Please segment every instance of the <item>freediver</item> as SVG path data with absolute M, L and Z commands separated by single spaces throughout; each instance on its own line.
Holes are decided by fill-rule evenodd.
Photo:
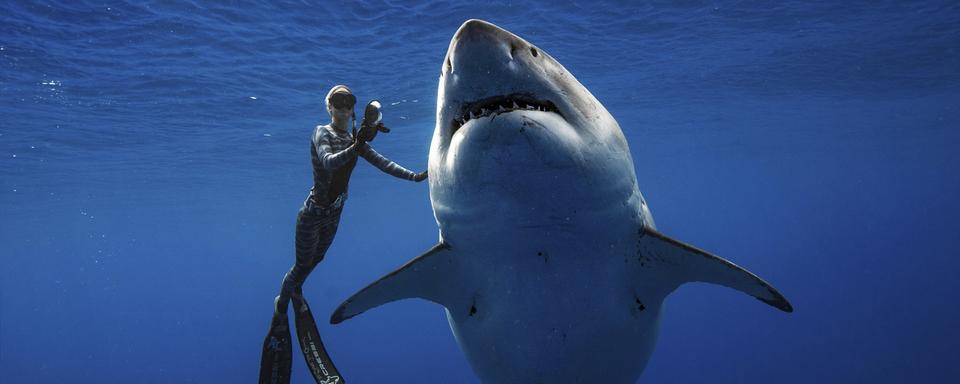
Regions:
M 390 132 L 380 121 L 379 103 L 374 101 L 367 105 L 361 127 L 357 132 L 354 110 L 356 98 L 346 85 L 335 85 L 325 96 L 326 109 L 331 118 L 329 125 L 317 125 L 311 140 L 311 156 L 313 171 L 313 186 L 297 216 L 295 240 L 296 256 L 295 264 L 284 276 L 279 295 L 275 299 L 275 307 L 269 331 L 264 341 L 261 359 L 260 384 L 287 384 L 290 380 L 292 346 L 287 314 L 288 303 L 293 300 L 298 340 L 310 371 L 317 383 L 342 383 L 343 379 L 337 371 L 322 345 L 312 314 L 302 294 L 302 286 L 308 275 L 324 257 L 335 236 L 347 196 L 349 178 L 360 156 L 382 171 L 398 178 L 420 182 L 427 178 L 427 172 L 415 173 L 388 159 L 374 150 L 368 143 L 374 139 L 378 132 Z M 347 128 L 351 120 L 353 124 L 352 134 Z

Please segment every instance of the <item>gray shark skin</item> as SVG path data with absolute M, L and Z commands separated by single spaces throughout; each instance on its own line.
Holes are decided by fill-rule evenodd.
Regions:
M 784 297 L 760 278 L 728 261 L 658 233 L 649 208 L 639 190 L 631 153 L 618 123 L 587 89 L 546 52 L 513 34 L 485 21 L 469 20 L 454 34 L 443 63 L 438 93 L 436 125 L 429 156 L 430 197 L 441 237 L 438 245 L 348 298 L 333 314 L 330 321 L 335 324 L 385 303 L 407 298 L 422 298 L 444 306 L 453 335 L 478 376 L 484 383 L 633 383 L 640 377 L 656 342 L 663 300 L 680 285 L 697 280 L 734 288 L 788 313 L 793 309 Z

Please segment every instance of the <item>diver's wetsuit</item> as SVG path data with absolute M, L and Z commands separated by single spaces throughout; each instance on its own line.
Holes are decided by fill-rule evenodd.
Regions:
M 327 125 L 316 126 L 311 145 L 311 154 L 314 184 L 297 217 L 296 228 L 296 262 L 284 278 L 280 295 L 277 300 L 277 312 L 286 312 L 291 293 L 299 295 L 303 283 L 311 271 L 324 257 L 336 234 L 343 206 L 346 200 L 349 180 L 359 156 L 386 173 L 402 179 L 415 180 L 415 173 L 382 156 L 366 143 L 361 142 L 353 147 L 354 138 L 348 131 L 341 132 Z
M 296 224 L 296 260 L 294 265 L 284 277 L 280 292 L 275 301 L 275 310 L 268 335 L 264 341 L 260 372 L 260 384 L 287 384 L 290 380 L 292 349 L 290 330 L 286 313 L 289 301 L 293 299 L 295 306 L 297 336 L 308 367 L 316 382 L 341 384 L 343 381 L 323 347 L 313 316 L 302 294 L 302 285 L 311 271 L 324 257 L 336 234 L 347 193 L 350 176 L 360 156 L 384 172 L 403 179 L 418 181 L 425 179 L 425 174 L 418 175 L 385 158 L 364 142 L 354 143 L 353 135 L 345 131 L 339 131 L 329 126 L 316 126 L 311 143 L 311 150 L 314 184 L 310 194 L 299 211 Z

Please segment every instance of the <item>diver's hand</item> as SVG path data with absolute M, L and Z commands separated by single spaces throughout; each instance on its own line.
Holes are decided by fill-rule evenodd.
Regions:
M 428 178 L 428 173 L 427 171 L 423 171 L 423 172 L 415 174 L 413 180 L 413 181 L 418 182 L 420 182 Z
M 359 147 L 366 142 L 363 138 L 362 135 L 364 131 L 363 132 L 363 127 L 362 127 L 358 130 L 355 126 L 352 131 L 352 141 L 351 146 L 358 147 Z
M 374 140 L 379 130 L 379 126 L 374 126 L 363 124 L 361 127 L 357 136 L 360 140 L 366 142 L 370 142 Z
M 347 149 L 353 151 L 354 154 L 358 153 L 363 147 L 366 143 L 365 141 L 361 140 L 359 136 L 356 128 L 353 128 L 352 143 Z

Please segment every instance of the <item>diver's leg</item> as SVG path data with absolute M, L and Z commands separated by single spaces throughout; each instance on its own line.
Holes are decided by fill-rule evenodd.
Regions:
M 295 238 L 296 261 L 290 270 L 285 274 L 279 295 L 276 300 L 275 311 L 286 313 L 291 294 L 299 294 L 302 290 L 302 286 L 310 272 L 323 257 L 322 253 L 318 255 L 316 251 L 317 245 L 320 241 L 323 221 L 323 217 L 313 213 L 312 203 L 308 201 L 297 215 Z
M 331 245 L 337 232 L 342 211 L 338 210 L 319 220 L 319 228 L 317 232 L 317 238 L 314 247 L 314 253 L 313 263 L 311 264 L 307 273 L 313 270 L 319 262 L 323 260 L 327 251 Z
M 317 383 L 333 383 L 342 384 L 343 380 L 326 351 L 324 347 L 314 319 L 306 300 L 302 297 L 302 291 L 298 291 L 291 294 L 294 306 L 295 321 L 298 338 L 303 355 L 312 375 Z M 314 251 L 313 263 L 308 267 L 307 274 L 322 260 L 336 233 L 340 218 L 339 211 L 331 215 L 323 218 L 320 222 L 320 227 L 317 232 L 318 238 Z
M 309 225 L 316 221 L 311 218 L 309 207 L 305 205 L 297 215 L 297 258 L 295 264 L 285 276 L 280 290 L 280 294 L 275 298 L 274 311 L 269 331 L 264 341 L 262 349 L 259 384 L 288 384 L 290 380 L 292 357 L 292 339 L 286 312 L 291 295 L 295 294 L 299 295 L 300 288 L 313 263 L 312 256 L 316 241 L 316 229 Z

